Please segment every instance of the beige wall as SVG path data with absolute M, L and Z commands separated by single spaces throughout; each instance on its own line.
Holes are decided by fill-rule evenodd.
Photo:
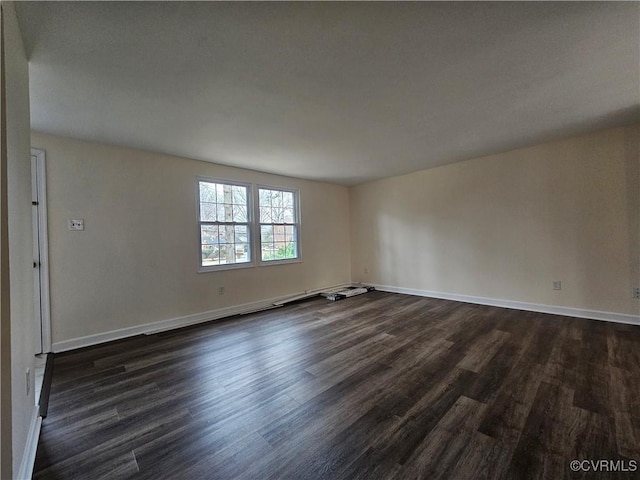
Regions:
M 47 151 L 52 329 L 54 343 L 267 299 L 346 282 L 352 280 L 383 285 L 538 304 L 637 315 L 639 303 L 631 298 L 631 288 L 638 280 L 640 240 L 638 221 L 638 127 L 614 129 L 352 187 L 349 191 L 344 187 L 271 175 L 170 156 L 33 133 L 32 145 Z M 303 263 L 197 274 L 197 230 L 195 226 L 195 178 L 198 174 L 301 189 Z M 84 218 L 85 232 L 68 232 L 67 219 Z M 562 280 L 562 291 L 551 290 L 552 280 Z M 225 295 L 217 295 L 219 286 L 225 286 Z
M 639 315 L 640 303 L 631 298 L 631 287 L 640 285 L 639 263 L 640 235 L 638 223 L 640 189 L 638 183 L 639 168 L 638 141 L 640 128 L 636 126 L 609 130 L 360 185 L 350 190 L 353 280 L 397 287 L 634 315 Z M 562 280 L 562 291 L 552 291 L 552 280 Z
M 35 408 L 33 375 L 34 371 L 35 337 L 34 299 L 33 292 L 31 201 L 29 96 L 28 89 L 28 67 L 13 4 L 2 2 L 4 23 L 6 92 L 6 123 L 7 145 L 6 161 L 7 169 L 7 187 L 10 309 L 11 395 L 12 465 L 14 476 L 18 474 Z M 29 395 L 26 391 L 26 370 L 30 370 Z M 7 412 L 3 402 L 3 415 Z M 4 448 L 7 438 L 2 438 Z M 3 462 L 3 476 L 6 467 Z
M 46 150 L 52 328 L 53 343 L 57 343 L 77 338 L 297 293 L 350 281 L 348 191 L 345 187 L 266 174 L 187 159 L 39 134 L 32 134 L 32 146 Z M 207 176 L 300 189 L 303 262 L 299 263 L 201 273 L 197 273 L 198 245 L 196 217 L 196 176 Z M 72 232 L 67 230 L 67 219 L 84 218 L 85 232 Z M 225 295 L 218 295 L 219 286 L 225 286 Z

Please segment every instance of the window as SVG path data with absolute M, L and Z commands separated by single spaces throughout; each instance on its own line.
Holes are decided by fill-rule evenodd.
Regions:
M 260 234 L 260 256 L 262 262 L 299 259 L 298 239 L 298 218 L 296 192 L 292 191 L 260 187 L 258 191 Z
M 211 181 L 199 180 L 199 219 L 200 241 L 200 267 L 210 267 L 229 266 L 250 263 L 252 259 L 251 249 L 250 206 L 250 190 L 249 185 L 224 183 L 219 181 Z
M 198 178 L 199 268 L 204 271 L 254 266 L 257 261 L 264 265 L 300 261 L 298 195 L 297 191 L 272 187 L 264 187 L 217 179 Z

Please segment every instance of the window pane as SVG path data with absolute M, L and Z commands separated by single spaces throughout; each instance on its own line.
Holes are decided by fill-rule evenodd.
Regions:
M 236 263 L 245 263 L 250 261 L 250 251 L 249 244 L 242 243 L 240 244 L 235 244 Z
M 272 220 L 271 209 L 270 207 L 260 207 L 260 222 L 263 223 L 270 223 L 274 220 Z
M 218 203 L 224 203 L 224 190 L 223 192 L 224 186 L 221 184 L 216 184 L 216 198 Z
M 229 243 L 234 243 L 234 228 L 236 228 L 232 225 L 227 225 L 223 226 L 220 226 L 219 230 L 220 232 L 220 242 L 222 243 L 231 244 Z
M 273 225 L 272 228 L 272 241 L 276 242 L 281 241 L 283 240 L 282 229 L 282 227 L 278 225 Z
M 200 221 L 216 221 L 216 203 L 202 202 L 200 204 Z
M 267 243 L 263 243 L 261 246 L 261 257 L 263 261 L 267 261 L 276 259 L 275 258 L 276 252 L 275 244 L 274 246 L 273 242 L 269 242 Z
M 290 259 L 297 258 L 297 244 L 294 242 L 287 242 L 283 247 L 278 249 L 277 255 L 277 259 Z
M 295 226 L 271 225 L 273 226 L 261 226 L 261 261 L 267 261 L 293 259 L 298 258 L 298 252 Z
M 235 243 L 248 243 L 249 239 L 248 238 L 248 227 L 246 226 L 235 226 L 235 237 L 234 239 Z
M 271 190 L 265 189 L 259 189 L 259 205 L 261 206 L 270 207 L 271 205 Z
M 261 240 L 264 244 L 265 243 L 273 242 L 273 226 L 269 225 L 264 225 L 262 226 L 261 227 Z
M 229 244 L 220 244 L 220 264 L 232 264 L 237 263 L 235 247 L 234 242 Z
M 270 198 L 270 190 L 263 189 L 259 189 L 259 206 L 261 207 L 266 206 L 270 206 L 271 205 Z
M 273 206 L 279 208 L 283 207 L 283 192 L 281 191 L 275 191 L 274 193 L 274 197 L 272 203 Z
M 283 218 L 282 222 L 285 223 L 295 223 L 295 213 L 293 208 L 291 207 L 292 208 L 287 208 L 283 209 Z
M 293 209 L 294 205 L 294 201 L 293 192 L 283 192 L 283 207 Z
M 202 202 L 216 202 L 216 190 L 215 188 L 216 184 L 208 182 L 199 182 L 199 186 L 200 200 Z
M 247 188 L 242 186 L 232 186 L 232 198 L 234 204 L 243 205 L 247 205 Z
M 294 231 L 294 227 L 292 226 L 285 226 L 284 229 L 285 236 L 285 240 L 286 242 L 290 242 L 295 241 Z
M 218 214 L 218 222 L 233 222 L 233 205 L 229 203 L 226 203 L 219 205 Z
M 225 212 L 224 204 L 216 204 L 216 213 L 217 211 L 216 217 L 216 221 L 223 222 L 225 216 L 224 212 Z
M 280 260 L 286 258 L 285 253 L 286 255 L 286 243 L 284 242 L 276 242 L 274 243 L 275 249 L 275 260 Z
M 233 202 L 232 187 L 233 186 L 229 185 L 224 184 L 222 189 L 223 193 L 223 202 L 231 204 Z
M 218 243 L 218 225 L 202 225 L 201 228 L 201 244 L 213 245 Z
M 284 223 L 284 210 L 281 208 L 272 208 L 271 211 L 271 218 L 272 223 Z
M 202 265 L 206 266 L 219 265 L 219 250 L 217 246 L 209 245 L 201 245 L 201 251 Z
M 247 222 L 247 209 L 245 205 L 239 205 L 235 204 L 237 205 L 233 205 L 233 221 L 236 222 Z

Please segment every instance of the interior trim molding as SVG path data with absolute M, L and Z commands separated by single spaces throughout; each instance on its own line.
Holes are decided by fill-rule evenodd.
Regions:
M 34 406 L 32 417 L 24 449 L 21 463 L 15 479 L 30 479 L 32 478 L 37 449 L 41 427 L 42 419 L 39 415 L 39 410 L 38 406 Z
M 296 292 L 289 295 L 212 310 L 135 326 L 90 335 L 52 343 L 53 353 L 58 353 L 99 344 L 143 334 L 147 335 L 220 319 L 236 315 L 243 315 L 266 309 L 279 307 L 287 302 L 312 296 L 316 293 L 324 290 L 343 287 L 351 284 L 345 283 L 310 291 Z
M 633 315 L 575 308 L 531 303 L 507 300 L 448 293 L 416 289 L 384 285 L 370 284 L 378 290 L 394 293 L 398 293 L 449 300 L 514 309 L 581 318 L 599 320 L 625 324 L 640 325 L 640 315 Z
M 40 336 L 42 353 L 51 353 L 51 314 L 49 260 L 48 221 L 48 213 L 46 181 L 46 151 L 36 148 L 31 148 L 32 164 L 32 175 L 37 177 L 35 192 L 32 191 L 32 197 L 38 204 L 36 224 L 33 228 L 38 230 L 38 243 L 34 246 L 37 250 L 34 254 L 34 258 L 40 258 L 40 264 L 38 269 L 34 269 L 34 281 L 39 282 L 39 294 L 40 298 L 38 307 L 41 314 L 41 327 Z

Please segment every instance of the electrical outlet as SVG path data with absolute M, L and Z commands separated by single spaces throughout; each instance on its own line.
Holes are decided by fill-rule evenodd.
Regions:
M 553 281 L 552 285 L 552 289 L 555 290 L 561 290 L 561 281 L 557 280 L 558 281 Z
M 83 231 L 84 229 L 84 220 L 82 219 L 69 219 L 68 222 L 68 229 L 71 231 Z
M 368 268 L 366 266 L 364 269 L 364 274 L 368 274 L 369 272 Z
M 640 299 L 640 287 L 634 287 L 632 290 L 632 298 L 636 299 Z
M 223 295 L 225 292 L 225 288 L 224 286 L 220 286 L 218 289 L 218 293 L 219 295 Z
M 28 396 L 30 392 L 31 379 L 30 378 L 30 369 L 27 369 L 26 374 L 26 395 Z

